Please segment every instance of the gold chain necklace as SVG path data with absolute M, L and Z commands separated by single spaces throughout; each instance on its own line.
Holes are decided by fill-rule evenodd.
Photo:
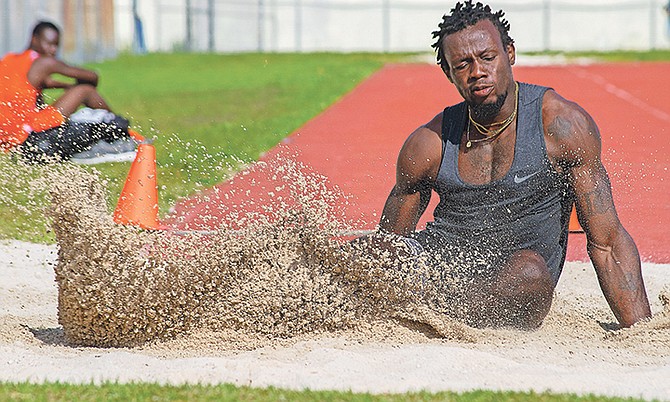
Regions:
M 470 148 L 474 142 L 476 143 L 494 139 L 504 131 L 514 120 L 517 114 L 518 108 L 518 93 L 519 87 L 517 82 L 515 82 L 515 107 L 513 112 L 504 120 L 500 122 L 495 122 L 487 126 L 480 124 L 473 119 L 471 113 L 470 108 L 468 108 L 468 124 L 466 136 L 467 136 L 466 148 Z M 484 138 L 473 140 L 470 139 L 470 132 L 471 124 L 474 125 L 478 132 L 484 136 Z M 495 130 L 489 127 L 501 126 Z

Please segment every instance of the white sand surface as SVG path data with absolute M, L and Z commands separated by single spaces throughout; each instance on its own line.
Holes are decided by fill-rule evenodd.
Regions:
M 605 303 L 589 263 L 568 263 L 558 286 L 555 307 L 542 329 L 533 332 L 491 331 L 483 341 L 464 343 L 419 336 L 400 336 L 387 339 L 367 339 L 346 334 L 324 334 L 286 341 L 251 350 L 232 350 L 217 343 L 215 338 L 174 340 L 143 347 L 110 349 L 69 346 L 57 321 L 58 291 L 53 271 L 57 258 L 56 247 L 13 241 L 0 242 L 0 381 L 52 381 L 82 383 L 106 381 L 172 383 L 228 383 L 257 386 L 274 386 L 295 389 L 335 389 L 378 393 L 389 392 L 487 389 L 496 390 L 528 390 L 639 397 L 670 400 L 670 349 L 668 329 L 664 327 L 650 331 L 626 331 L 613 334 L 605 328 L 614 320 Z M 644 264 L 643 271 L 654 314 L 658 314 L 663 309 L 657 295 L 670 283 L 670 265 Z M 584 314 L 580 319 L 597 329 L 583 336 L 578 333 L 557 337 L 554 328 L 573 325 L 575 317 L 563 319 L 561 305 L 577 303 Z

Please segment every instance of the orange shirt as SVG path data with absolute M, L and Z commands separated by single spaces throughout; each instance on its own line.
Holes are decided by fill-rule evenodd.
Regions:
M 37 132 L 62 125 L 65 120 L 61 113 L 55 108 L 49 105 L 37 106 L 37 99 L 41 92 L 29 82 L 27 76 L 34 61 L 41 56 L 33 50 L 27 50 L 21 54 L 9 53 L 0 61 L 0 149 L 7 149 L 24 142 L 32 130 Z

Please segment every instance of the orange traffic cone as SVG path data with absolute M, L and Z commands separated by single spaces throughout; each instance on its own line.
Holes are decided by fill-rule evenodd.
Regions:
M 584 231 L 581 226 L 578 220 L 576 212 L 575 207 L 573 206 L 570 217 L 569 224 L 569 232 L 572 233 L 584 233 Z
M 154 146 L 149 143 L 141 143 L 138 147 L 137 154 L 132 164 L 127 178 L 119 198 L 113 217 L 115 223 L 138 226 L 143 229 L 157 230 L 161 228 L 158 218 L 158 191 L 156 175 L 156 152 Z
M 131 138 L 140 143 L 145 141 L 145 137 L 136 131 L 132 129 L 128 129 L 128 132 Z

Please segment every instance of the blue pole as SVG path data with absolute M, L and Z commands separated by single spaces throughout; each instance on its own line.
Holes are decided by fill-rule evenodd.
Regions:
M 133 0 L 132 5 L 132 10 L 134 25 L 134 32 L 133 47 L 134 53 L 139 54 L 146 54 L 146 48 L 143 31 L 143 25 L 138 13 L 137 4 L 137 0 Z

